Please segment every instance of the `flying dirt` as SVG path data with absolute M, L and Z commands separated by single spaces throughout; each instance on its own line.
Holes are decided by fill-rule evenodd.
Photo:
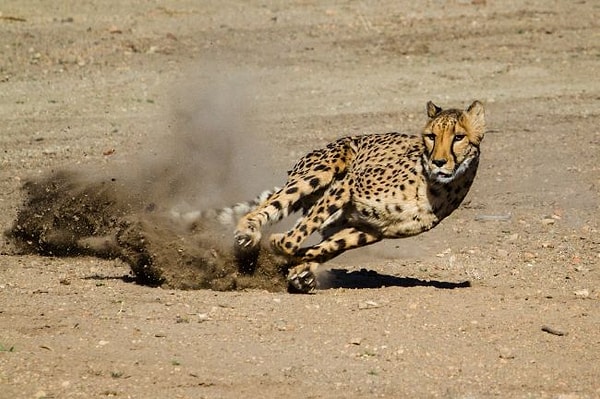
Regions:
M 249 196 L 252 188 L 248 182 L 260 181 L 267 168 L 262 159 L 250 159 L 254 155 L 244 150 L 253 138 L 251 131 L 243 121 L 243 97 L 239 84 L 215 84 L 212 88 L 200 87 L 179 96 L 173 111 L 176 122 L 173 131 L 148 143 L 145 153 L 118 161 L 106 168 L 64 168 L 24 182 L 25 200 L 7 236 L 21 253 L 36 253 L 51 256 L 92 256 L 121 259 L 129 265 L 136 280 L 143 284 L 181 289 L 233 290 L 255 288 L 277 291 L 285 289 L 286 285 L 281 264 L 267 251 L 262 248 L 255 253 L 237 257 L 231 244 L 233 227 L 203 216 L 196 210 L 229 205 L 243 196 Z M 255 165 L 251 171 L 241 165 Z

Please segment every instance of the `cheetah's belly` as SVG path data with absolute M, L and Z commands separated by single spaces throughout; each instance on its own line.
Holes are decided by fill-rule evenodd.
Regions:
M 372 200 L 368 200 L 357 198 L 353 199 L 354 211 L 350 219 L 356 222 L 369 225 L 381 232 L 385 238 L 397 238 L 415 235 L 433 228 L 439 221 L 438 217 L 434 213 L 431 207 L 427 202 L 413 201 L 406 201 L 396 202 L 390 201 L 385 203 Z

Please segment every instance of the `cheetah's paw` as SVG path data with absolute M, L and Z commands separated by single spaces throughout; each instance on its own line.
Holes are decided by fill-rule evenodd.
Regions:
M 236 246 L 241 249 L 245 250 L 255 248 L 259 244 L 261 239 L 261 235 L 260 231 L 252 226 L 247 227 L 242 229 L 238 228 L 234 234 L 234 241 Z
M 317 263 L 306 263 L 290 269 L 287 279 L 288 283 L 288 291 L 291 293 L 298 293 L 307 294 L 314 293 L 317 287 L 317 281 L 315 272 L 318 265 Z

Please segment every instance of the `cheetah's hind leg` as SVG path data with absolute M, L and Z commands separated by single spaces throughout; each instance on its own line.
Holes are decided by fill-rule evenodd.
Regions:
M 250 249 L 259 245 L 263 226 L 277 222 L 292 213 L 300 209 L 306 209 L 306 202 L 313 203 L 316 199 L 314 195 L 326 189 L 339 176 L 345 173 L 348 165 L 354 154 L 350 138 L 342 138 L 324 148 L 311 152 L 300 159 L 289 173 L 287 181 L 284 187 L 276 192 L 257 208 L 240 219 L 234 232 L 235 244 L 242 250 Z
M 296 224 L 293 228 L 285 233 L 272 234 L 270 238 L 271 247 L 275 253 L 287 256 L 294 256 L 299 250 L 303 242 L 314 233 L 327 228 L 327 226 L 334 224 L 344 215 L 344 207 L 350 203 L 350 196 L 347 180 L 334 180 L 319 199 L 315 202 L 304 216 Z

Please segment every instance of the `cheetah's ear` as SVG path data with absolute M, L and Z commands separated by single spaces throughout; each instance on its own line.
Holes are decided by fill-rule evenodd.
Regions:
M 429 118 L 433 118 L 437 116 L 442 110 L 442 108 L 441 108 L 436 105 L 431 101 L 428 101 L 427 104 L 427 114 Z
M 485 130 L 485 114 L 484 107 L 482 103 L 478 101 L 474 101 L 466 110 L 462 117 L 466 116 L 467 124 L 478 137 L 478 141 L 482 140 Z
M 470 117 L 474 119 L 479 118 L 483 119 L 484 117 L 484 108 L 482 103 L 476 100 L 475 100 L 466 110 Z

